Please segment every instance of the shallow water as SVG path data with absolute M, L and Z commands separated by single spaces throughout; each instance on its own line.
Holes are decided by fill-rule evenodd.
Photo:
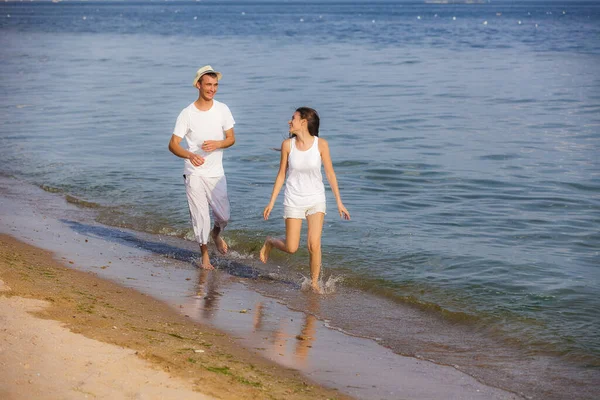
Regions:
M 308 275 L 305 249 L 290 257 L 274 253 L 272 265 L 260 266 L 255 258 L 264 236 L 284 233 L 279 202 L 270 221 L 262 221 L 261 212 L 269 197 L 278 162 L 276 148 L 287 133 L 287 121 L 297 106 L 310 104 L 322 114 L 322 135 L 329 141 L 344 203 L 352 214 L 350 223 L 338 220 L 331 192 L 323 240 L 325 278 L 344 276 L 338 294 L 358 299 L 368 294 L 374 303 L 367 313 L 348 312 L 342 301 L 325 315 L 334 325 L 357 334 L 375 337 L 402 354 L 428 353 L 435 361 L 452 364 L 467 331 L 482 332 L 464 354 L 475 354 L 488 340 L 514 345 L 514 354 L 501 346 L 495 354 L 510 354 L 502 361 L 515 367 L 523 366 L 520 356 L 557 357 L 568 366 L 595 371 L 600 364 L 599 252 L 600 192 L 599 166 L 600 86 L 600 7 L 592 2 L 504 2 L 485 5 L 427 5 L 412 3 L 359 3 L 287 4 L 232 2 L 219 4 L 135 3 L 1 4 L 0 9 L 1 50 L 0 89 L 0 171 L 98 208 L 98 222 L 143 232 L 190 237 L 180 163 L 166 148 L 178 112 L 196 97 L 190 81 L 196 68 L 208 62 L 224 73 L 218 98 L 228 104 L 236 119 L 237 144 L 225 154 L 233 218 L 226 235 L 238 259 L 220 267 L 236 271 L 251 265 L 251 276 L 272 276 L 291 285 L 259 284 L 260 290 L 293 303 L 303 274 Z M 434 322 L 418 331 L 399 333 L 407 316 L 384 317 L 403 309 L 424 311 L 432 320 L 457 325 L 457 335 L 438 331 Z
M 414 357 L 402 357 L 370 340 L 346 334 L 338 329 L 330 329 L 328 321 L 320 320 L 316 315 L 290 309 L 280 299 L 264 296 L 246 287 L 249 281 L 261 278 L 239 268 L 234 269 L 235 276 L 219 270 L 209 271 L 197 268 L 195 245 L 178 238 L 149 234 L 100 225 L 93 221 L 94 212 L 65 203 L 63 197 L 45 192 L 37 187 L 0 177 L 0 233 L 9 234 L 32 245 L 52 251 L 55 257 L 69 267 L 89 272 L 160 299 L 172 307 L 174 311 L 194 321 L 218 327 L 253 352 L 284 367 L 298 370 L 313 382 L 333 388 L 359 399 L 396 399 L 400 396 L 421 399 L 448 397 L 470 400 L 512 400 L 520 397 L 507 391 L 485 385 L 454 367 L 442 366 Z M 327 302 L 327 297 L 308 293 L 303 294 L 313 312 Z M 219 263 L 236 261 L 222 258 Z

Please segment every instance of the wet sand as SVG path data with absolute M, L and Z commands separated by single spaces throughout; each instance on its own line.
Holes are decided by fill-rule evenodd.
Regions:
M 345 398 L 334 391 L 319 388 L 298 373 L 269 362 L 244 349 L 230 337 L 209 327 L 196 324 L 158 300 L 90 274 L 71 269 L 52 259 L 52 253 L 25 244 L 5 235 L 0 235 L 0 275 L 3 280 L 0 298 L 0 350 L 0 372 L 3 382 L 0 398 L 28 399 L 33 398 L 83 398 L 84 393 L 96 398 L 119 398 L 204 399 L 215 398 L 238 399 L 273 398 Z
M 293 311 L 276 299 L 264 296 L 250 289 L 246 279 L 230 275 L 221 270 L 207 273 L 196 268 L 187 257 L 195 249 L 176 248 L 168 239 L 99 225 L 89 220 L 89 212 L 69 204 L 59 195 L 47 193 L 36 187 L 15 187 L 9 178 L 0 180 L 0 232 L 11 236 L 2 235 L 2 265 L 0 276 L 12 290 L 2 297 L 2 304 L 21 298 L 39 299 L 46 303 L 23 304 L 23 311 L 30 307 L 47 307 L 35 312 L 35 316 L 62 322 L 64 331 L 125 349 L 130 358 L 139 358 L 154 368 L 169 374 L 168 385 L 183 390 L 192 390 L 218 398 L 279 398 L 448 399 L 516 399 L 518 395 L 485 385 L 455 368 L 434 364 L 422 359 L 400 356 L 369 339 L 354 337 L 328 327 L 327 323 L 307 313 Z M 81 357 L 73 347 L 52 351 L 57 357 L 76 359 Z M 0 360 L 6 368 L 19 371 L 15 359 L 5 360 L 6 352 L 1 352 Z M 34 348 L 21 353 L 23 357 L 35 357 Z M 318 296 L 307 295 L 307 301 L 318 301 Z M 23 370 L 13 382 L 25 376 Z M 175 249 L 170 257 L 167 250 Z

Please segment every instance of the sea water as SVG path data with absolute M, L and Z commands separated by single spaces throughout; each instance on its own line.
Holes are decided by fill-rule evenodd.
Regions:
M 460 348 L 472 374 L 482 349 L 496 356 L 479 362 L 491 371 L 480 378 L 510 388 L 511 382 L 498 382 L 500 355 L 516 371 L 537 371 L 527 359 L 535 358 L 540 376 L 546 369 L 566 379 L 567 394 L 583 386 L 581 397 L 588 396 L 600 365 L 600 161 L 600 4 L 592 1 L 506 1 L 471 4 L 398 1 L 366 2 L 225 1 L 217 2 L 2 2 L 0 6 L 0 173 L 40 186 L 97 211 L 99 223 L 192 240 L 182 178 L 183 162 L 166 149 L 178 113 L 198 96 L 191 83 L 196 69 L 208 63 L 223 73 L 217 98 L 229 106 L 236 120 L 236 144 L 224 154 L 233 217 L 224 235 L 238 261 L 226 267 L 246 266 L 293 286 L 256 282 L 256 288 L 302 309 L 306 305 L 295 295 L 308 271 L 306 249 L 290 257 L 273 251 L 271 264 L 255 262 L 265 236 L 283 234 L 281 195 L 269 221 L 261 219 L 279 164 L 278 148 L 287 135 L 287 122 L 297 107 L 307 105 L 320 111 L 322 137 L 328 139 L 343 201 L 353 220 L 341 221 L 330 190 L 323 237 L 323 279 L 336 282 L 337 295 L 320 312 L 338 329 L 374 338 L 401 354 L 422 354 L 440 363 L 454 364 Z M 411 320 L 405 311 L 411 309 L 424 313 Z

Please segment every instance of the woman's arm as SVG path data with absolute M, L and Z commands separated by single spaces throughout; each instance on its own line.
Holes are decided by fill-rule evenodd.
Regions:
M 322 163 L 324 167 L 325 173 L 328 181 L 336 199 L 338 210 L 341 218 L 348 220 L 350 220 L 350 214 L 344 206 L 341 200 L 336 175 L 333 167 L 328 144 L 325 139 L 319 138 L 319 150 L 321 154 Z
M 265 208 L 263 214 L 264 219 L 267 220 L 274 206 L 279 193 L 284 183 L 287 168 L 288 158 L 290 151 L 290 139 L 287 139 L 282 142 L 281 151 L 280 164 L 278 173 L 276 177 L 269 204 Z

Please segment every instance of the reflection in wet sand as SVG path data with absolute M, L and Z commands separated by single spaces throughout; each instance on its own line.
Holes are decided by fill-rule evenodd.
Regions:
M 213 315 L 213 311 L 217 309 L 218 305 L 218 300 L 221 295 L 218 291 L 219 285 L 219 273 L 214 270 L 209 270 L 201 269 L 199 275 L 198 282 L 197 295 L 195 296 L 197 309 L 202 311 L 202 318 L 211 319 Z
M 316 332 L 318 319 L 314 316 L 319 312 L 319 296 L 312 293 L 307 293 L 308 298 L 309 312 L 304 315 L 303 323 L 299 329 L 293 324 L 293 320 L 281 319 L 276 325 L 264 323 L 265 315 L 265 306 L 262 301 L 257 302 L 254 308 L 253 323 L 253 332 L 258 333 L 268 333 L 267 337 L 263 336 L 271 345 L 268 351 L 272 356 L 276 356 L 288 358 L 295 358 L 297 363 L 305 365 L 308 358 L 309 352 L 316 337 Z M 275 329 L 269 329 L 275 326 Z
M 256 304 L 255 309 L 253 321 L 253 332 L 261 331 L 263 324 L 264 310 L 264 306 L 262 301 L 260 301 Z
M 315 338 L 316 328 L 316 324 L 317 320 L 315 316 L 311 315 L 306 315 L 304 324 L 300 335 L 296 336 L 297 341 L 295 353 L 299 361 L 304 365 L 306 364 L 307 357 L 310 349 L 312 348 L 312 344 Z
M 279 325 L 277 329 L 276 329 L 272 338 L 272 347 L 271 349 L 272 355 L 279 354 L 277 355 L 281 356 L 288 358 L 286 349 L 287 347 L 287 340 L 290 336 L 286 331 L 288 320 L 281 320 Z

